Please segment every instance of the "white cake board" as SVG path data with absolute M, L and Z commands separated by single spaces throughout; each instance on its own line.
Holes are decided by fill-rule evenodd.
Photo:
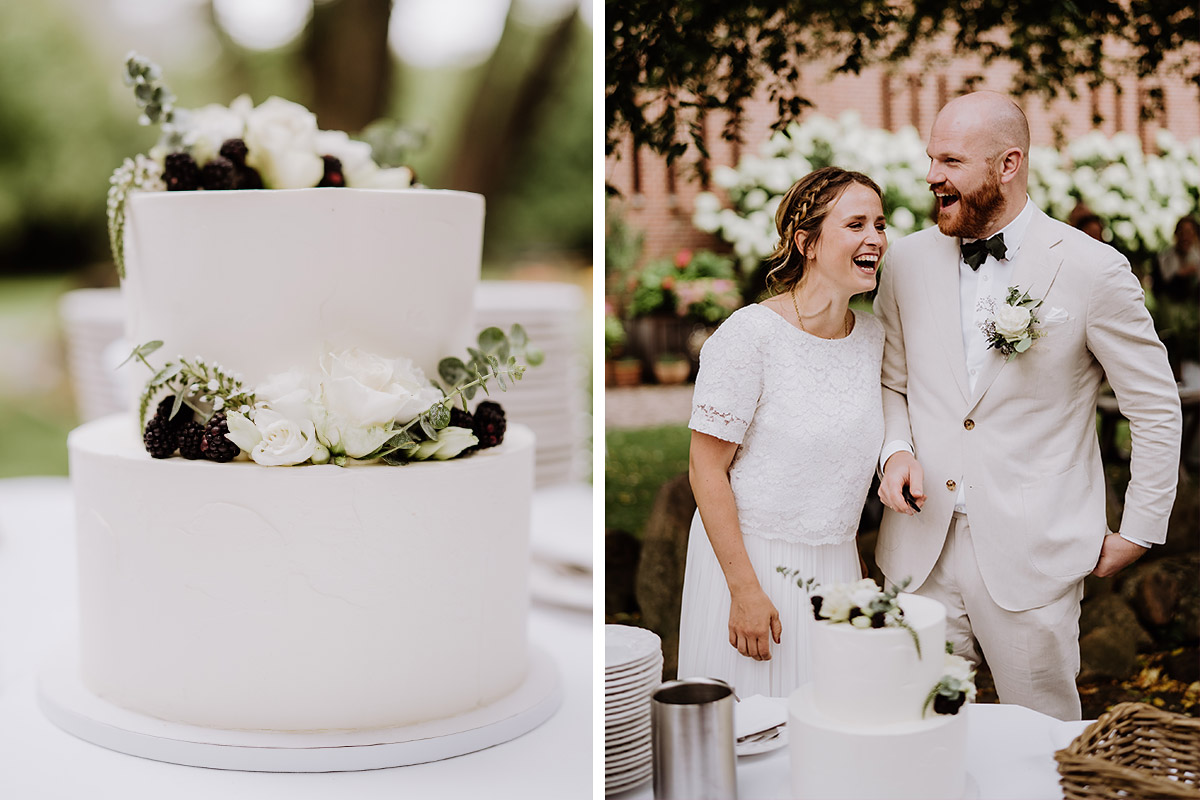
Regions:
M 297 733 L 223 730 L 168 722 L 122 708 L 93 695 L 80 681 L 77 655 L 67 647 L 43 665 L 39 677 L 39 702 L 44 714 L 56 725 L 76 737 L 109 749 L 153 760 L 207 768 L 263 772 L 334 772 L 368 770 L 409 765 L 451 758 L 506 742 L 525 734 L 553 716 L 562 702 L 561 678 L 551 656 L 539 647 L 531 644 L 528 673 L 523 684 L 512 693 L 491 704 L 454 717 L 397 728 L 364 731 Z

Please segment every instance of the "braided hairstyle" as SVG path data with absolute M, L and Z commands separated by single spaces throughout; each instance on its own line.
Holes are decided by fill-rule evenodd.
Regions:
M 874 181 L 862 173 L 850 171 L 834 166 L 829 166 L 814 171 L 798 181 L 786 192 L 777 209 L 775 220 L 780 239 L 775 251 L 766 259 L 770 267 L 766 279 L 768 289 L 771 294 L 779 294 L 795 286 L 803 277 L 807 263 L 805 252 L 815 246 L 819 238 L 821 228 L 831 208 L 849 185 L 857 183 L 872 189 L 882 199 L 882 191 Z M 804 233 L 804 249 L 797 245 L 797 236 Z

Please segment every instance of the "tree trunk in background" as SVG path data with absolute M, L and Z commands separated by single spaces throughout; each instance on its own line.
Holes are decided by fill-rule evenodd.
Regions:
M 513 89 L 508 86 L 512 82 L 504 72 L 512 67 L 513 59 L 508 51 L 522 43 L 514 40 L 514 22 L 511 10 L 501 40 L 489 62 L 464 122 L 449 188 L 479 193 L 487 197 L 497 189 L 514 157 L 534 126 L 545 100 L 554 91 L 561 64 L 569 51 L 578 21 L 578 11 L 567 15 L 542 37 L 539 52 Z
M 355 133 L 384 114 L 388 107 L 392 66 L 387 36 L 392 0 L 334 0 L 315 4 L 302 55 L 312 78 L 313 94 L 312 110 L 317 116 L 321 128 Z

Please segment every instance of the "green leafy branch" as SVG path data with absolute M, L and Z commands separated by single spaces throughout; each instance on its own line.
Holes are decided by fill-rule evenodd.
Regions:
M 126 206 L 129 193 L 136 189 L 155 191 L 165 189 L 162 178 L 162 166 L 154 160 L 143 155 L 139 155 L 134 158 L 127 158 L 114 172 L 110 178 L 110 186 L 107 196 L 107 211 L 109 243 L 118 274 L 122 280 L 125 276 L 124 249 L 124 236 L 127 217 Z
M 457 402 L 466 410 L 468 401 L 481 389 L 487 395 L 489 382 L 493 382 L 504 392 L 509 388 L 506 381 L 519 382 L 528 366 L 539 366 L 544 360 L 544 353 L 531 346 L 526 331 L 518 324 L 514 324 L 507 335 L 498 327 L 489 327 L 479 333 L 476 347 L 467 347 L 470 358 L 467 362 L 455 357 L 444 358 L 439 362 L 438 371 L 445 386 L 435 383 L 445 396 L 410 422 L 395 429 L 395 434 L 368 458 L 381 458 L 386 464 L 407 464 L 422 442 L 438 440 L 440 431 L 449 425 L 453 405 Z
M 520 324 L 514 324 L 507 335 L 498 327 L 489 327 L 480 332 L 477 339 L 478 347 L 467 347 L 471 357 L 466 363 L 455 357 L 443 358 L 438 367 L 439 375 L 450 390 L 442 389 L 446 397 L 442 404 L 460 397 L 463 410 L 467 409 L 466 403 L 481 389 L 488 395 L 488 382 L 493 379 L 502 391 L 507 391 L 506 378 L 516 381 L 520 380 L 527 366 L 538 366 L 544 361 L 544 354 L 538 349 L 530 346 L 527 334 Z M 527 364 L 521 365 L 518 360 L 524 360 Z
M 174 104 L 175 96 L 162 79 L 160 67 L 149 59 L 135 52 L 126 55 L 124 81 L 125 85 L 133 87 L 135 101 L 142 112 L 138 119 L 140 125 L 162 124 L 165 129 L 173 123 L 175 112 Z
M 139 424 L 144 429 L 150 404 L 163 389 L 169 390 L 175 397 L 170 417 L 174 417 L 185 404 L 197 414 L 202 423 L 206 423 L 215 414 L 227 408 L 239 409 L 252 407 L 255 402 L 254 394 L 243 387 L 241 381 L 218 365 L 207 363 L 200 359 L 192 361 L 182 358 L 168 362 L 157 371 L 145 357 L 161 348 L 163 342 L 156 340 L 137 346 L 119 366 L 136 359 L 153 372 L 142 393 L 139 404 Z

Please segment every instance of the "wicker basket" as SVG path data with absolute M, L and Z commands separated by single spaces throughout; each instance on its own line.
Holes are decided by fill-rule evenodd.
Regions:
M 1065 800 L 1155 798 L 1200 800 L 1200 719 L 1163 711 L 1144 703 L 1123 703 L 1115 706 L 1090 725 L 1069 745 L 1055 754 Z

